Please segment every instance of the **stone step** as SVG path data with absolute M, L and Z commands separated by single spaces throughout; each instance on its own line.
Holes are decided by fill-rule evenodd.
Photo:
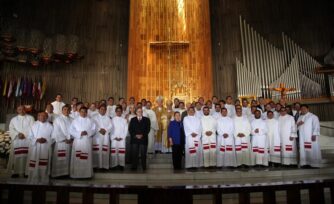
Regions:
M 149 158 L 148 163 L 152 164 L 153 162 L 155 164 L 172 163 L 172 159 L 150 159 Z
M 172 162 L 168 162 L 170 163 L 148 163 L 148 168 L 151 169 L 172 169 L 173 167 Z
M 191 172 L 183 170 L 175 173 L 173 170 L 159 169 L 149 169 L 145 172 L 138 171 L 138 172 L 110 173 L 96 173 L 94 177 L 95 180 L 101 180 L 105 182 L 110 181 L 116 182 L 117 181 L 128 180 L 132 182 L 140 181 L 141 182 L 147 182 L 151 181 L 154 182 L 158 181 L 171 182 L 176 181 L 191 182 L 204 181 L 209 183 L 216 182 L 247 182 L 253 180 L 260 180 L 265 182 L 277 179 L 282 179 L 291 178 L 295 179 L 306 178 L 310 179 L 312 178 L 329 177 L 333 178 L 334 174 L 334 167 L 326 167 L 319 169 L 299 169 L 297 168 L 293 169 L 285 168 L 269 168 L 269 170 L 259 169 L 234 169 L 236 170 L 224 169 L 220 170 L 214 169 L 209 170 L 201 169 L 194 172 Z

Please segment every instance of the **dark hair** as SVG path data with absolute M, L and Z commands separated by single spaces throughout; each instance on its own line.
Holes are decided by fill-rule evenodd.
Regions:
M 188 109 L 188 112 L 191 108 L 194 112 L 195 110 L 196 109 L 192 106 L 191 105 Z
M 106 104 L 101 104 L 99 107 L 99 109 L 103 107 L 106 108 L 107 108 Z
M 114 98 L 113 97 L 109 97 L 108 100 L 112 100 L 110 99 L 114 100 Z
M 56 96 L 61 96 L 62 98 L 62 94 L 58 93 L 57 92 Z
M 225 105 L 226 101 L 224 100 L 220 100 L 219 103 L 223 102 Z
M 137 113 L 137 112 L 140 108 L 142 111 L 142 107 L 138 107 L 135 109 L 135 113 Z
M 274 114 L 273 113 L 273 111 L 267 111 L 267 115 L 270 113 Z
M 306 104 L 302 104 L 301 107 L 305 107 L 305 108 L 309 109 L 309 106 Z
M 78 102 L 77 101 L 76 106 L 80 105 L 84 105 L 83 102 Z
M 223 107 L 222 109 L 221 107 L 221 111 L 226 110 L 227 112 L 227 108 Z M 240 109 L 240 108 L 239 107 L 239 109 Z
M 81 111 L 83 109 L 87 111 L 89 109 L 87 107 L 83 106 L 81 107 L 80 107 L 79 111 Z
M 204 106 L 203 109 L 203 110 L 206 109 L 210 110 L 208 106 Z
M 73 97 L 72 100 L 73 101 L 74 100 L 78 100 L 78 98 L 77 97 Z
M 301 106 L 302 105 L 300 102 L 296 102 L 293 104 L 294 106 L 298 104 Z
M 228 95 L 230 96 L 226 96 L 226 100 L 229 98 L 233 99 L 232 96 Z
M 175 111 L 174 113 L 174 117 L 176 114 L 180 114 L 180 112 L 179 111 Z
M 122 107 L 120 106 L 116 106 L 116 107 L 115 111 L 119 110 L 123 111 Z
M 71 106 L 69 104 L 65 104 L 62 108 L 62 110 L 65 108 L 71 109 Z

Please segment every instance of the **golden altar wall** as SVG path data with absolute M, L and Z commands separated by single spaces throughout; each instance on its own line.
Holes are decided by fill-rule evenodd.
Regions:
M 157 95 L 161 95 L 167 98 L 172 98 L 177 97 L 185 101 L 191 101 L 196 99 L 200 96 L 207 98 L 211 97 L 212 93 L 211 41 L 210 25 L 209 4 L 208 0 L 131 0 L 130 9 L 130 20 L 128 62 L 128 84 L 127 97 L 134 96 L 137 100 L 144 98 L 154 101 Z

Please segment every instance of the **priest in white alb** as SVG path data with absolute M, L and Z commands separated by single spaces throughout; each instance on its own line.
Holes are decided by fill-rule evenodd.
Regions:
M 122 117 L 122 108 L 117 106 L 116 111 L 116 115 L 112 118 L 112 122 L 111 141 L 111 165 L 109 165 L 113 168 L 117 167 L 123 170 L 125 166 L 125 162 L 126 144 L 126 140 L 125 140 L 128 133 L 128 124 L 126 119 Z
M 30 143 L 28 139 L 28 135 L 30 132 L 31 128 L 35 121 L 33 117 L 27 114 L 26 114 L 24 106 L 19 105 L 16 110 L 18 115 L 11 119 L 9 126 L 9 130 L 12 143 L 9 157 L 8 166 L 8 171 L 11 173 L 13 178 L 20 176 L 18 175 L 24 176 L 26 168 L 28 151 Z
M 114 99 L 113 97 L 109 97 L 107 103 L 108 104 L 107 107 L 107 115 L 111 118 L 113 118 L 115 116 L 115 112 L 116 106 L 114 103 Z
M 185 134 L 185 168 L 198 168 L 202 166 L 203 164 L 202 150 L 201 143 L 201 139 L 200 139 L 202 131 L 201 124 L 201 120 L 196 117 L 195 115 L 195 111 L 193 107 L 190 107 L 188 111 L 188 116 L 184 117 L 183 123 Z
M 297 165 L 297 149 L 296 142 L 297 134 L 297 130 L 295 122 L 294 117 L 288 114 L 287 115 L 287 111 L 285 107 L 280 108 L 280 115 L 278 119 L 279 125 L 281 144 L 281 155 L 282 159 L 281 163 L 284 165 Z
M 317 168 L 321 167 L 322 158 L 320 146 L 319 142 L 320 130 L 320 125 L 318 117 L 309 111 L 309 107 L 306 105 L 301 105 L 301 115 L 298 119 L 297 124 L 299 132 L 300 155 L 300 166 L 303 167 L 309 167 L 309 166 Z
M 112 125 L 110 117 L 106 114 L 107 108 L 105 104 L 103 104 L 99 106 L 98 113 L 93 119 L 95 123 L 96 127 L 96 132 L 94 136 L 93 137 L 93 168 L 105 169 L 109 169 L 109 165 L 110 157 L 109 159 L 110 151 L 110 133 L 112 129 Z
M 52 159 L 52 165 L 51 176 L 54 177 L 65 176 L 69 175 L 70 160 L 71 152 L 72 139 L 69 130 L 70 126 L 73 119 L 69 116 L 70 112 L 70 107 L 69 105 L 65 105 L 62 109 L 62 115 L 59 115 L 55 120 L 53 124 L 54 128 L 53 129 L 52 135 L 52 139 L 54 143 L 54 147 Z
M 268 134 L 267 132 L 268 137 L 268 141 L 269 157 L 269 162 L 273 163 L 274 165 L 276 164 L 280 164 L 281 162 L 281 142 L 279 128 L 278 120 L 276 118 L 275 120 L 274 114 L 272 111 L 268 111 L 267 114 L 267 118 L 266 122 L 268 127 Z
M 28 182 L 35 183 L 44 183 L 49 181 L 49 178 L 51 163 L 52 148 L 51 147 L 52 143 L 51 136 L 53 129 L 53 127 L 47 120 L 48 117 L 46 112 L 40 112 L 38 115 L 38 120 L 33 125 L 29 134 L 30 145 L 29 148 L 27 171 L 28 171 Z
M 201 119 L 202 134 L 201 139 L 202 137 L 203 158 L 204 162 L 204 167 L 214 167 L 217 165 L 216 152 L 216 137 L 217 121 L 211 114 L 210 116 L 210 111 L 209 107 L 205 106 L 203 109 L 204 114 Z
M 227 96 L 226 99 L 226 103 L 224 107 L 228 110 L 228 116 L 232 118 L 236 115 L 235 105 L 234 107 L 233 102 L 233 98 L 231 96 Z
M 146 117 L 148 117 L 149 118 L 151 123 L 151 128 L 148 137 L 148 147 L 147 152 L 150 153 L 154 153 L 154 140 L 156 132 L 160 129 L 159 128 L 155 111 L 154 112 L 151 108 L 152 104 L 150 101 L 147 101 L 145 110 L 143 111 L 146 112 Z
M 236 115 L 233 120 L 234 120 L 234 129 L 235 147 L 237 162 L 237 166 L 245 165 L 247 166 L 251 165 L 250 154 L 251 149 L 250 138 L 251 128 L 250 123 L 247 117 L 242 115 L 242 109 L 237 107 L 236 111 Z
M 217 121 L 217 134 L 218 132 L 217 139 L 217 167 L 236 167 L 236 157 L 234 141 L 234 124 L 233 119 L 232 119 L 226 115 L 228 115 L 227 109 L 226 108 L 222 108 L 221 112 L 222 116 Z
M 52 105 L 54 110 L 53 111 L 54 114 L 58 115 L 62 114 L 62 107 L 66 105 L 65 104 L 62 100 L 62 96 L 61 94 L 57 94 L 56 97 L 55 101 L 50 104 Z
M 268 128 L 266 122 L 262 119 L 260 110 L 256 110 L 255 113 L 255 118 L 251 123 L 252 144 L 252 156 L 251 160 L 253 165 L 269 166 L 268 165 L 268 157 L 267 140 L 267 136 Z
M 70 134 L 74 139 L 72 149 L 71 161 L 70 170 L 70 177 L 75 178 L 90 178 L 93 176 L 92 157 L 92 138 L 96 132 L 96 127 L 95 123 L 91 119 L 87 117 L 87 107 L 82 106 L 79 111 L 80 115 L 73 121 L 70 127 Z

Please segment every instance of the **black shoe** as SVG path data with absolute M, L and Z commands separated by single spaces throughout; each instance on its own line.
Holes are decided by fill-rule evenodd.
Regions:
M 13 174 L 12 173 L 11 178 L 18 178 L 19 176 L 19 174 Z
M 132 166 L 131 171 L 137 171 L 137 168 L 133 167 Z

